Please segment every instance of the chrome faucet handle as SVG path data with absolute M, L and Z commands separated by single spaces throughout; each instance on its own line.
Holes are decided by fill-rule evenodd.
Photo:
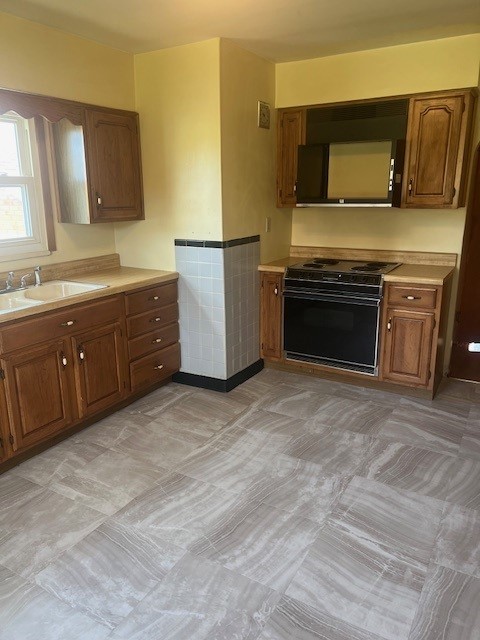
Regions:
M 6 288 L 8 289 L 13 288 L 13 283 L 14 275 L 15 275 L 13 271 L 9 271 L 7 275 L 6 284 Z
M 26 281 L 28 277 L 32 276 L 32 273 L 27 273 L 21 277 L 20 283 L 20 287 L 22 288 L 26 288 L 27 287 L 27 283 Z
M 39 286 L 42 284 L 41 275 L 41 266 L 36 266 L 34 269 L 35 282 L 35 286 Z

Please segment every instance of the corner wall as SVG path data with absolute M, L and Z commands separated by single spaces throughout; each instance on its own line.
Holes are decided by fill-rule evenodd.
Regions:
M 135 55 L 135 66 L 136 109 L 140 116 L 145 209 L 146 221 L 116 224 L 116 243 L 123 265 L 150 268 L 175 269 L 174 239 L 178 238 L 209 240 L 220 240 L 222 236 L 221 179 L 219 39 L 137 55 Z

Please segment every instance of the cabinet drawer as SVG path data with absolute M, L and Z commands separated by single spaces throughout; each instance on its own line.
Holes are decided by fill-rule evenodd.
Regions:
M 390 285 L 388 289 L 388 295 L 387 300 L 389 305 L 401 306 L 408 308 L 424 308 L 432 309 L 436 307 L 437 297 L 437 288 L 420 288 L 408 286 Z
M 180 348 L 178 342 L 168 347 L 150 355 L 144 357 L 130 364 L 131 384 L 131 388 L 132 392 L 144 387 L 150 386 L 171 376 L 180 369 Z
M 179 337 L 179 331 L 178 322 L 158 329 L 149 333 L 136 338 L 129 341 L 128 346 L 130 360 L 134 360 L 145 355 L 162 349 L 178 341 Z
M 130 294 L 126 294 L 126 314 L 130 315 L 142 313 L 166 305 L 177 302 L 177 283 L 173 282 L 165 285 L 161 285 Z
M 157 309 L 155 309 L 148 312 L 127 318 L 127 330 L 129 338 L 133 338 L 152 331 L 156 328 L 169 324 L 178 320 L 178 306 L 176 302 Z
M 55 311 L 28 320 L 17 322 L 0 330 L 0 338 L 2 350 L 5 353 L 60 337 L 72 334 L 79 331 L 83 331 L 97 325 L 104 324 L 122 317 L 123 313 L 121 296 L 116 296 L 97 302 L 79 304 L 62 311 Z

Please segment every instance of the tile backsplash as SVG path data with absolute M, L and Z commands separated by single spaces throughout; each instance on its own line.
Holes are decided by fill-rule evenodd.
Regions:
M 259 360 L 259 275 L 257 270 L 260 258 L 260 238 L 256 237 L 223 242 L 175 241 L 176 270 L 180 273 L 179 282 L 180 337 L 182 358 L 181 371 L 187 373 L 225 380 Z

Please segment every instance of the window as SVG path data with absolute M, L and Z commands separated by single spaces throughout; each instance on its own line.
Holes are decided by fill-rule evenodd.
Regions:
M 34 119 L 28 120 L 11 111 L 0 116 L 0 261 L 12 260 L 49 254 L 47 233 L 38 148 L 36 141 Z

